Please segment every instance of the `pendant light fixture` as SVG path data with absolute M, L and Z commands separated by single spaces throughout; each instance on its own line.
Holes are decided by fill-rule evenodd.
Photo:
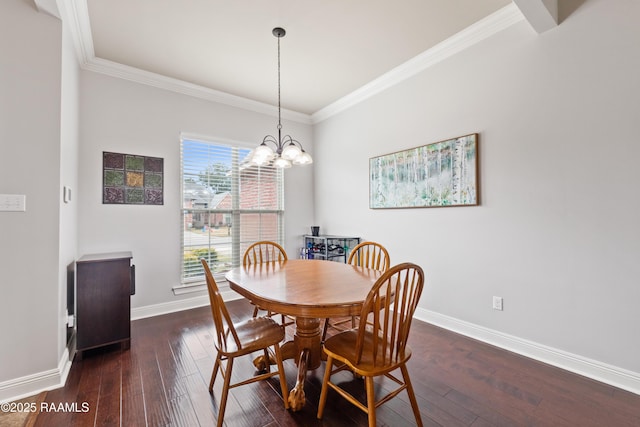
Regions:
M 272 162 L 273 166 L 280 168 L 289 168 L 292 164 L 297 165 L 305 165 L 313 162 L 312 158 L 303 148 L 299 141 L 295 140 L 289 135 L 282 136 L 281 112 L 280 69 L 280 38 L 284 37 L 286 33 L 283 28 L 277 27 L 272 30 L 273 35 L 278 39 L 278 121 L 277 129 L 278 131 L 277 137 L 270 135 L 265 136 L 262 142 L 253 152 L 250 163 L 259 166 L 265 166 Z

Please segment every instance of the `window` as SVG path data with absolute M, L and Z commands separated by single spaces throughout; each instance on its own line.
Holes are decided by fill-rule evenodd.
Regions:
M 206 258 L 213 273 L 219 275 L 240 264 L 243 253 L 250 244 L 259 240 L 271 240 L 283 244 L 284 225 L 283 178 L 282 170 L 271 167 L 248 166 L 244 160 L 251 150 L 234 144 L 216 143 L 182 137 L 181 141 L 182 231 L 182 284 L 204 281 L 204 274 L 199 258 Z

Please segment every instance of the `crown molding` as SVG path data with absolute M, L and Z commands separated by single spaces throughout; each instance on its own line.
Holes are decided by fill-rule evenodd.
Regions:
M 397 84 L 454 55 L 511 26 L 523 20 L 524 16 L 515 4 L 511 3 L 506 6 L 413 58 L 326 107 L 312 114 L 312 123 L 316 124 L 365 100 Z
M 142 84 L 206 100 L 208 101 L 276 117 L 278 113 L 277 107 L 267 104 L 201 86 L 180 80 L 99 58 L 95 57 L 80 67 L 83 69 Z M 311 116 L 282 108 L 282 118 L 305 124 L 311 124 Z
M 89 19 L 87 0 L 58 0 L 58 6 L 62 21 L 65 23 L 74 45 L 78 62 L 81 68 L 84 68 L 91 60 L 95 58 L 93 43 Z
M 479 42 L 525 19 L 524 15 L 513 2 L 419 55 L 397 67 L 326 107 L 310 115 L 284 109 L 282 111 L 283 118 L 305 124 L 316 124 L 357 104 L 384 90 L 397 84 Z M 63 21 L 68 22 L 68 27 L 75 45 L 77 57 L 81 68 L 87 70 L 218 103 L 271 116 L 277 117 L 277 107 L 161 75 L 96 57 L 93 46 L 87 4 L 87 0 L 58 0 L 58 4 Z
M 56 0 L 34 0 L 34 3 L 38 11 L 45 13 L 58 19 L 61 18 L 60 14 Z
M 87 0 L 59 0 L 62 19 L 67 23 L 74 45 L 79 64 L 82 69 L 150 86 L 234 107 L 267 115 L 277 117 L 278 113 L 277 107 L 201 86 L 176 79 L 96 57 L 92 38 L 87 4 Z M 305 124 L 311 124 L 311 116 L 282 108 L 282 118 Z
M 540 34 L 558 26 L 558 0 L 513 0 L 513 3 L 516 4 L 532 27 L 536 32 Z

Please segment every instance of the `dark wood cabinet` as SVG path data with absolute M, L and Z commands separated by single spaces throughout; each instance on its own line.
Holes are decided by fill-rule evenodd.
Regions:
M 130 296 L 135 293 L 135 267 L 132 263 L 132 252 L 118 252 L 114 253 L 92 254 L 83 256 L 76 261 L 76 349 L 80 358 L 84 350 L 121 342 L 123 348 L 130 348 Z

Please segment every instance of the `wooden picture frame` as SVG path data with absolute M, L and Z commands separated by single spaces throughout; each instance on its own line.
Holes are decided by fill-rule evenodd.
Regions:
M 478 134 L 474 133 L 393 153 L 371 158 L 369 168 L 369 204 L 372 209 L 462 206 L 475 206 L 479 204 L 478 153 Z

